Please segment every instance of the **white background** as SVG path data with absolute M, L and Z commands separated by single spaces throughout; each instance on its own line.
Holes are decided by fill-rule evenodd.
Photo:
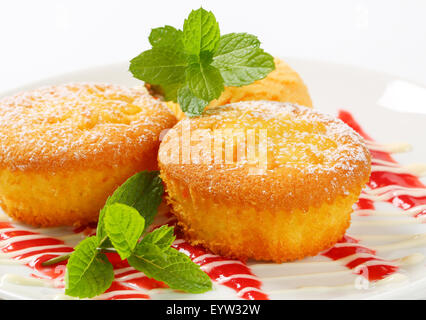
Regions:
M 148 47 L 147 38 L 151 28 L 167 24 L 180 27 L 190 10 L 200 6 L 213 11 L 217 18 L 223 33 L 245 31 L 259 36 L 266 51 L 282 57 L 295 57 L 329 61 L 359 66 L 394 74 L 419 83 L 426 84 L 426 1 L 418 0 L 369 0 L 301 0 L 213 1 L 180 0 L 120 1 L 73 0 L 69 1 L 24 1 L 0 0 L 0 92 L 31 82 L 68 71 L 122 61 L 127 61 Z

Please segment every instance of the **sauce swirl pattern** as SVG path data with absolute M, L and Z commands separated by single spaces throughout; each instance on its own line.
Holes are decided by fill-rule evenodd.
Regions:
M 409 150 L 408 145 L 381 145 L 375 142 L 363 130 L 348 111 L 339 111 L 339 118 L 349 125 L 366 139 L 372 155 L 372 172 L 368 186 L 361 195 L 353 216 L 381 216 L 390 217 L 403 214 L 421 223 L 426 216 L 426 187 L 418 177 L 426 172 L 426 165 L 420 164 L 408 166 L 401 166 L 391 157 L 390 152 L 400 152 Z M 77 229 L 72 233 L 59 237 L 54 237 L 43 233 L 43 229 L 39 230 L 25 227 L 9 221 L 0 219 L 0 264 L 18 262 L 32 269 L 31 277 L 42 281 L 33 281 L 31 285 L 40 285 L 63 288 L 66 261 L 54 266 L 42 267 L 41 263 L 56 256 L 72 251 L 72 246 L 67 244 L 67 239 L 84 237 L 88 230 Z M 329 263 L 336 263 L 346 267 L 351 273 L 362 276 L 370 281 L 385 281 L 393 274 L 397 280 L 404 279 L 396 276 L 401 266 L 419 263 L 424 257 L 420 254 L 414 254 L 394 260 L 387 260 L 379 257 L 377 253 L 403 248 L 426 245 L 426 233 L 408 236 L 400 235 L 401 241 L 387 245 L 383 245 L 372 248 L 362 245 L 363 240 L 370 238 L 394 239 L 399 237 L 384 235 L 380 236 L 368 235 L 355 237 L 347 235 L 333 247 L 320 254 L 330 259 Z M 206 272 L 218 286 L 225 286 L 233 290 L 237 298 L 248 299 L 268 299 L 269 292 L 265 292 L 262 287 L 261 277 L 257 277 L 254 272 L 263 268 L 276 267 L 280 265 L 245 262 L 227 259 L 210 253 L 201 247 L 193 246 L 181 239 L 177 239 L 172 246 L 186 254 Z M 126 261 L 121 261 L 117 254 L 109 253 L 108 258 L 114 264 L 115 279 L 111 287 L 96 299 L 149 299 L 154 293 L 160 297 L 167 285 L 147 277 L 142 273 L 130 267 Z M 388 202 L 403 211 L 397 212 L 376 211 L 377 202 Z M 29 285 L 31 281 L 17 276 L 6 274 L 2 280 Z M 317 264 L 326 264 L 328 261 L 312 262 L 301 261 L 294 264 L 309 264 L 313 267 Z M 166 223 L 173 225 L 175 219 L 166 218 Z M 392 223 L 391 218 L 380 223 Z M 291 277 L 284 275 L 279 278 Z M 292 291 L 285 289 L 280 291 Z

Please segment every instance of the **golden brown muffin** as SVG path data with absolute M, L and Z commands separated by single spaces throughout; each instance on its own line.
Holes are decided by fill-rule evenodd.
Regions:
M 43 226 L 78 225 L 96 221 L 100 210 L 111 193 L 130 176 L 140 170 L 157 170 L 157 153 L 159 145 L 159 136 L 162 130 L 172 127 L 177 121 L 165 104 L 151 97 L 144 88 L 127 88 L 118 85 L 77 83 L 42 88 L 38 90 L 22 93 L 0 100 L 0 205 L 11 217 L 29 224 Z
M 312 102 L 307 88 L 303 81 L 297 72 L 292 69 L 289 65 L 280 59 L 274 58 L 276 69 L 270 73 L 264 79 L 256 81 L 250 85 L 239 87 L 226 87 L 219 98 L 211 102 L 206 108 L 211 108 L 235 102 L 257 100 L 265 100 L 287 102 L 294 103 L 305 106 L 312 107 Z M 168 106 L 175 114 L 178 119 L 186 118 L 179 105 L 173 102 L 167 102 Z
M 231 104 L 207 110 L 202 116 L 184 119 L 168 132 L 160 146 L 159 155 L 159 165 L 170 203 L 185 237 L 193 244 L 200 244 L 218 254 L 241 259 L 251 258 L 261 260 L 280 262 L 298 259 L 315 254 L 331 246 L 341 239 L 349 225 L 352 208 L 370 174 L 370 154 L 361 137 L 341 120 L 298 105 L 267 101 L 251 101 Z

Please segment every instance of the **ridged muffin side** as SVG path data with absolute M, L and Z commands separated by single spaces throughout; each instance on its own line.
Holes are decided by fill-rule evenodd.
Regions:
M 165 184 L 169 202 L 185 237 L 193 244 L 200 244 L 216 253 L 234 258 L 263 260 L 279 262 L 297 259 L 316 254 L 337 242 L 349 227 L 352 208 L 370 175 L 371 157 L 362 137 L 340 120 L 309 108 L 292 104 L 268 101 L 249 101 L 231 104 L 207 110 L 202 116 L 183 120 L 167 133 L 159 148 L 159 165 L 162 178 Z M 248 153 L 259 155 L 258 163 L 248 160 Z M 227 157 L 226 150 L 231 150 L 234 155 Z M 250 147 L 248 141 L 255 142 Z M 226 142 L 232 142 L 229 148 Z M 267 160 L 262 164 L 261 159 Z
M 0 99 L 0 205 L 6 213 L 18 220 L 29 224 L 46 227 L 65 225 L 79 225 L 96 221 L 100 210 L 108 196 L 131 175 L 141 170 L 154 170 L 158 168 L 156 159 L 159 146 L 161 133 L 175 124 L 177 120 L 165 104 L 151 97 L 145 88 L 128 88 L 119 85 L 86 83 L 74 83 L 62 85 L 46 87 Z

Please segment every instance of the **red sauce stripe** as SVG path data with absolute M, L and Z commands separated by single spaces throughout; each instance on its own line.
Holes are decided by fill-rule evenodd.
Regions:
M 35 233 L 30 231 L 24 230 L 15 230 L 11 231 L 5 231 L 1 233 L 0 234 L 0 240 L 6 240 L 13 237 L 27 235 L 34 235 Z
M 130 287 L 118 281 L 113 281 L 110 287 L 105 293 L 116 293 L 106 298 L 106 300 L 110 300 L 129 299 L 150 299 L 150 296 L 144 293 L 136 292 L 138 291 L 134 288 Z M 135 291 L 135 293 L 119 293 L 123 291 Z
M 371 254 L 373 257 L 365 258 L 357 258 L 346 264 L 349 269 L 356 269 L 356 274 L 361 274 L 370 280 L 380 280 L 397 271 L 398 267 L 393 265 L 381 264 L 382 259 L 375 257 L 375 251 L 371 249 L 361 246 L 338 246 L 330 249 L 322 254 L 334 260 L 341 259 L 357 253 L 364 253 Z M 391 185 L 397 185 L 405 187 L 420 188 L 425 187 L 418 178 L 412 175 L 389 172 L 390 171 L 377 171 L 372 173 L 368 184 L 370 188 L 374 189 Z M 426 204 L 426 197 L 415 197 L 407 195 L 401 195 L 389 199 L 389 202 L 398 207 L 406 210 L 415 206 Z M 339 118 L 350 126 L 368 141 L 373 141 L 371 137 L 364 131 L 349 112 L 343 110 L 339 112 Z M 378 159 L 396 163 L 389 153 L 375 150 L 370 150 L 373 162 Z M 360 199 L 357 204 L 360 209 L 374 209 L 374 202 L 367 199 Z M 365 266 L 364 268 L 356 268 L 369 261 L 379 262 L 377 264 Z M 355 243 L 352 241 L 348 241 L 347 235 L 340 243 Z
M 426 188 L 426 186 L 422 183 L 418 177 L 408 174 L 397 173 L 385 171 L 372 172 L 368 185 L 373 189 L 384 187 L 391 185 L 396 185 L 409 188 Z M 398 195 L 400 196 L 395 196 L 389 199 L 388 202 L 401 209 L 406 210 L 421 205 L 426 205 L 426 197 L 416 197 L 408 195 Z M 342 110 L 339 113 L 339 118 L 350 126 L 368 141 L 373 141 L 373 139 L 368 135 L 365 132 L 349 112 Z M 390 153 L 373 150 L 369 150 L 372 156 L 372 162 L 376 159 L 397 163 L 392 157 Z M 426 214 L 426 210 L 422 210 L 417 216 Z M 365 204 L 365 202 L 361 202 L 361 206 Z
M 22 259 L 26 258 L 39 254 L 44 253 L 49 254 L 53 253 L 57 253 L 56 257 L 57 256 L 58 256 L 68 252 L 72 252 L 74 248 L 70 247 L 59 247 L 57 248 L 52 248 L 39 250 L 35 250 L 28 253 L 23 254 L 16 256 L 12 257 L 15 259 Z
M 12 226 L 10 223 L 6 222 L 0 222 L 0 229 L 11 228 Z
M 206 272 L 212 280 L 217 281 L 222 278 L 237 275 L 241 275 L 241 278 L 235 277 L 225 282 L 220 283 L 236 291 L 237 293 L 247 288 L 254 288 L 258 290 L 249 290 L 242 295 L 241 298 L 249 300 L 267 300 L 268 298 L 267 294 L 262 292 L 261 289 L 262 284 L 259 279 L 244 278 L 245 275 L 250 276 L 254 276 L 249 267 L 240 261 L 225 259 L 221 257 L 209 257 L 197 262 L 201 267 L 206 266 L 211 263 L 218 262 L 225 262 L 226 264 L 218 265 L 208 269 Z M 174 245 L 177 249 L 186 254 L 193 260 L 204 255 L 208 254 L 210 253 L 200 246 L 193 246 L 185 242 L 183 242 L 178 244 Z
M 339 247 L 334 246 L 322 254 L 327 257 L 328 257 L 333 260 L 338 260 L 359 253 L 364 253 L 368 254 L 375 255 L 375 250 L 362 246 L 337 246 Z

